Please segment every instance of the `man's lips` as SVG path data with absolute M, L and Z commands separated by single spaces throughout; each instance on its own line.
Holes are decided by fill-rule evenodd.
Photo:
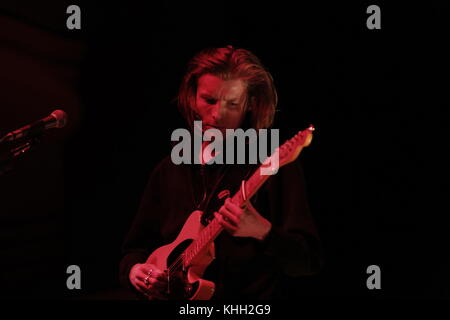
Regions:
M 205 130 L 209 128 L 217 129 L 221 130 L 226 128 L 219 126 L 217 126 L 208 124 L 204 124 L 206 125 L 203 125 L 203 127 Z

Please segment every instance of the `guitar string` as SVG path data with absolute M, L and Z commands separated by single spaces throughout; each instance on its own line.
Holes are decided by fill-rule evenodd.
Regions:
M 168 269 L 169 273 L 170 272 L 174 270 L 179 267 L 180 266 L 182 265 L 180 264 L 185 262 L 184 257 L 186 256 L 183 254 L 181 254 L 171 265 Z M 205 246 L 200 246 L 203 247 L 197 252 L 199 252 L 204 249 L 203 248 Z M 192 259 L 191 260 L 192 262 Z

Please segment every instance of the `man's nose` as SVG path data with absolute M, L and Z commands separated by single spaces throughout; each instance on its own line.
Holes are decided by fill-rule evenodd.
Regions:
M 215 121 L 219 122 L 221 119 L 223 114 L 224 106 L 223 102 L 219 100 L 219 101 L 215 102 L 217 103 L 213 106 L 211 113 L 212 111 L 212 117 Z

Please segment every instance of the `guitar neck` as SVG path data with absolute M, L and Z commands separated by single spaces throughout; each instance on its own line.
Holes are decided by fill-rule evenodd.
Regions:
M 239 191 L 234 194 L 231 201 L 238 206 L 243 207 L 246 201 L 251 199 L 259 189 L 271 175 L 275 173 L 273 163 L 274 158 L 280 160 L 275 162 L 280 167 L 296 159 L 300 153 L 304 146 L 308 146 L 311 142 L 314 126 L 311 125 L 308 129 L 299 132 L 292 138 L 285 143 L 272 154 L 252 175 L 244 184 Z M 214 240 L 221 232 L 223 228 L 217 219 L 215 217 L 200 233 L 197 238 L 189 246 L 182 255 L 184 267 L 188 267 L 199 252 Z

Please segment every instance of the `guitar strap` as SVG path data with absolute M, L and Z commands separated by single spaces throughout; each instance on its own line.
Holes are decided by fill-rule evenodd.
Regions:
M 218 211 L 223 204 L 226 198 L 230 197 L 240 189 L 243 180 L 247 180 L 258 166 L 246 165 L 223 165 L 223 168 L 218 169 L 223 171 L 219 173 L 215 181 L 213 186 L 209 191 L 204 202 L 203 200 L 198 209 L 204 212 L 201 223 L 206 226 L 214 217 L 214 212 Z

